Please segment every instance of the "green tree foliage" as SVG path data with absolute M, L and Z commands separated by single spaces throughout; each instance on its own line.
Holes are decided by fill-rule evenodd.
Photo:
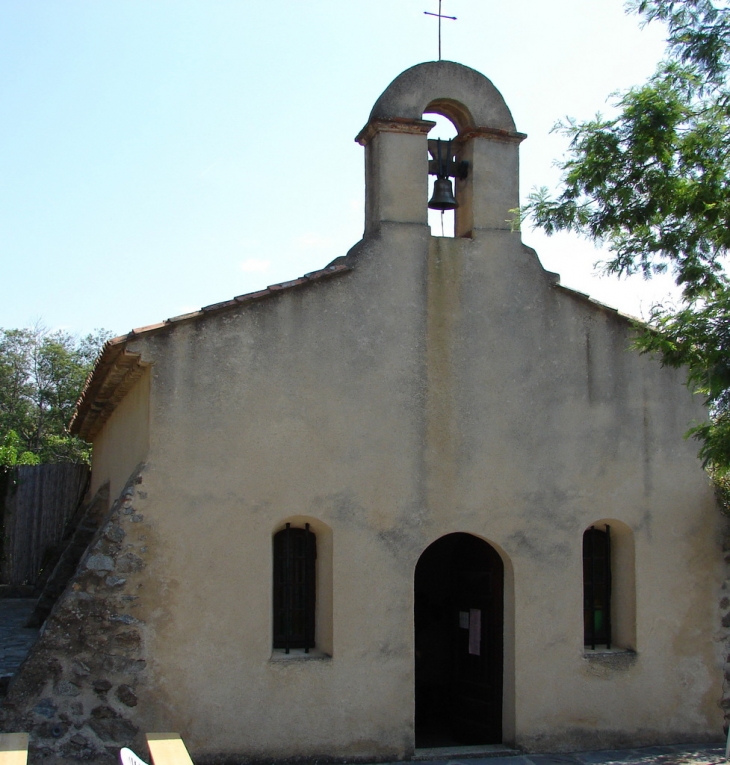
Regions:
M 561 187 L 554 197 L 545 188 L 533 191 L 522 214 L 548 233 L 571 230 L 608 247 L 612 257 L 604 265 L 607 272 L 621 276 L 641 272 L 647 277 L 669 270 L 682 290 L 681 304 L 654 306 L 648 326 L 642 326 L 637 344 L 642 351 L 659 355 L 665 365 L 689 369 L 688 385 L 706 397 L 710 410 L 709 420 L 689 430 L 701 443 L 700 457 L 716 476 L 730 475 L 730 284 L 725 267 L 730 243 L 730 13 L 727 0 L 633 0 L 628 6 L 647 22 L 662 21 L 667 27 L 667 55 L 647 82 L 616 96 L 616 116 L 581 123 L 571 120 L 555 126 L 570 138 L 569 149 L 560 166 L 563 171 Z
M 39 464 L 41 458 L 31 452 L 23 450 L 18 434 L 14 430 L 9 430 L 5 435 L 4 441 L 0 447 L 0 467 L 13 467 L 19 465 L 28 465 Z
M 101 347 L 111 334 L 101 329 L 81 339 L 64 331 L 51 332 L 39 326 L 29 329 L 0 329 L 0 465 L 28 464 L 65 461 L 88 462 L 91 449 L 86 442 L 69 434 L 67 427 L 87 376 Z

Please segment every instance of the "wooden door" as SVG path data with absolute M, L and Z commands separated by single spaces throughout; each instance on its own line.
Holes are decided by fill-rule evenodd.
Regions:
M 423 553 L 416 569 L 415 588 L 416 690 L 416 747 L 501 743 L 503 647 L 503 564 L 497 552 L 483 540 L 468 534 L 449 534 L 436 541 Z

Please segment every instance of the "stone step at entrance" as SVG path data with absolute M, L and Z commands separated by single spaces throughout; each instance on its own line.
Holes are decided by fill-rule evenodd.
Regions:
M 518 756 L 523 752 L 498 744 L 440 747 L 432 747 L 416 748 L 415 752 L 411 759 L 415 761 L 423 761 L 427 762 L 458 759 L 469 759 Z

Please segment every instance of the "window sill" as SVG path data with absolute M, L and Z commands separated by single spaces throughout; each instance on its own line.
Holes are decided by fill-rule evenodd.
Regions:
M 331 656 L 318 649 L 314 648 L 310 649 L 307 654 L 304 649 L 298 648 L 294 648 L 287 654 L 284 649 L 274 649 L 269 661 L 276 662 L 301 661 L 314 661 L 331 660 Z
M 596 649 L 584 648 L 583 658 L 593 665 L 598 665 L 619 670 L 625 670 L 631 668 L 637 662 L 637 654 L 634 650 L 621 648 L 615 648 L 597 647 Z

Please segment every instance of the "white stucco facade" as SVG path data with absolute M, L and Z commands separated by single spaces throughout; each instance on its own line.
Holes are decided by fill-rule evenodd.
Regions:
M 703 411 L 684 385 L 684 375 L 631 350 L 631 320 L 561 286 L 506 222 L 518 202 L 518 149 L 521 138 L 499 93 L 483 75 L 448 61 L 417 66 L 397 78 L 378 101 L 358 140 L 365 146 L 367 217 L 363 241 L 318 276 L 130 334 L 114 343 L 147 370 L 107 417 L 94 425 L 94 488 L 111 479 L 118 491 L 137 463 L 143 463 L 137 522 L 127 536 L 145 546 L 146 567 L 130 574 L 147 666 L 137 685 L 138 705 L 122 711 L 142 730 L 178 730 L 196 758 L 217 755 L 251 757 L 408 758 L 415 747 L 414 576 L 419 559 L 428 546 L 451 533 L 474 535 L 494 548 L 503 565 L 501 732 L 502 742 L 536 751 L 719 739 L 721 733 L 722 648 L 718 605 L 722 580 L 721 521 L 710 485 L 683 433 Z M 297 528 L 308 522 L 317 539 L 316 649 L 308 656 L 294 650 L 288 657 L 272 648 L 272 536 L 288 522 Z M 439 111 L 454 120 L 460 136 L 457 158 L 469 162 L 469 175 L 457 183 L 457 238 L 433 237 L 427 223 L 427 111 Z M 613 643 L 610 651 L 584 647 L 582 538 L 594 523 L 612 527 Z M 82 401 L 77 428 L 93 417 Z

